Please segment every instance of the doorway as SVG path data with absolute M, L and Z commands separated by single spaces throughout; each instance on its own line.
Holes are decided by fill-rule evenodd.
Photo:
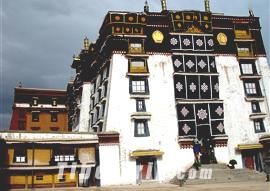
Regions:
M 197 138 L 199 141 L 201 145 L 201 156 L 200 158 L 201 164 L 213 164 L 217 163 L 216 160 L 214 150 L 214 143 L 211 134 L 210 126 L 208 125 L 199 125 L 201 126 L 197 126 Z
M 145 181 L 156 180 L 157 176 L 157 161 L 156 157 L 152 157 L 147 156 L 149 157 L 138 157 L 140 158 L 136 159 L 137 171 L 136 170 L 137 176 L 137 181 L 142 182 L 140 181 Z

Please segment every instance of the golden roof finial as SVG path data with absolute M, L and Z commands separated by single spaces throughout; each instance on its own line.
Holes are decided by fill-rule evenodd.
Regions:
M 74 53 L 73 58 L 74 61 L 79 61 L 80 59 L 80 57 L 75 55 Z
M 86 36 L 84 39 L 84 50 L 88 50 L 89 48 L 90 42 L 89 44 L 89 40 Z
M 165 0 L 161 0 L 162 11 L 166 11 L 167 9 L 167 1 Z
M 204 0 L 205 6 L 205 12 L 210 12 L 210 0 Z
M 149 12 L 149 8 L 148 1 L 146 0 L 145 3 L 144 8 L 144 12 Z

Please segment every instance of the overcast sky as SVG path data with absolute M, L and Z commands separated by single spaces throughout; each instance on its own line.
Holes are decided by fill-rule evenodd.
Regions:
M 144 0 L 0 0 L 1 5 L 0 9 L 1 23 L 1 47 L 0 90 L 0 129 L 8 129 L 9 125 L 12 108 L 13 96 L 13 88 L 21 81 L 24 87 L 58 88 L 65 89 L 67 82 L 74 72 L 70 67 L 73 54 L 78 54 L 83 44 L 83 39 L 86 35 L 90 40 L 95 41 L 98 36 L 98 31 L 103 21 L 105 14 L 110 10 L 143 11 Z M 266 47 L 269 53 L 269 34 L 270 30 L 269 19 L 269 11 L 270 9 L 269 0 L 211 0 L 211 8 L 212 12 L 225 13 L 225 15 L 243 15 L 248 16 L 248 12 L 249 8 L 253 9 L 255 16 L 261 17 L 261 22 L 264 40 Z M 196 10 L 204 10 L 204 5 L 203 0 L 167 0 L 168 9 L 175 10 L 189 9 Z M 160 0 L 148 0 L 150 7 L 150 11 L 161 11 Z

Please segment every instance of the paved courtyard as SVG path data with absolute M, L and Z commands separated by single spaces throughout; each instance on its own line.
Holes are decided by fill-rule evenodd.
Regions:
M 115 187 L 97 188 L 91 188 L 77 189 L 71 188 L 55 189 L 53 190 L 57 191 L 87 191 L 85 190 L 92 191 L 179 191 L 232 191 L 270 191 L 270 183 L 264 182 L 234 182 L 232 183 L 225 183 L 213 184 L 191 185 L 185 185 L 184 187 L 180 187 L 175 185 L 165 184 L 153 184 L 149 185 L 131 186 L 119 186 Z M 48 191 L 54 189 L 32 189 L 41 191 L 44 190 Z

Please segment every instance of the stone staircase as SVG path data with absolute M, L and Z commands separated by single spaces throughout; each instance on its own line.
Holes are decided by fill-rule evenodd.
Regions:
M 192 179 L 187 178 L 184 182 L 184 185 L 208 184 L 215 183 L 219 183 L 238 182 L 242 182 L 257 181 L 264 182 L 265 180 L 265 174 L 263 173 L 258 172 L 254 170 L 246 169 L 230 169 L 225 165 L 227 164 L 210 164 L 208 165 L 203 165 L 201 166 L 199 171 L 193 171 L 193 175 L 191 172 Z M 202 172 L 203 174 L 203 169 L 212 169 L 212 175 L 205 173 L 204 172 L 204 177 L 205 179 L 200 179 L 200 176 Z M 174 180 L 170 183 L 177 184 L 181 185 L 181 181 L 177 181 L 174 177 Z

